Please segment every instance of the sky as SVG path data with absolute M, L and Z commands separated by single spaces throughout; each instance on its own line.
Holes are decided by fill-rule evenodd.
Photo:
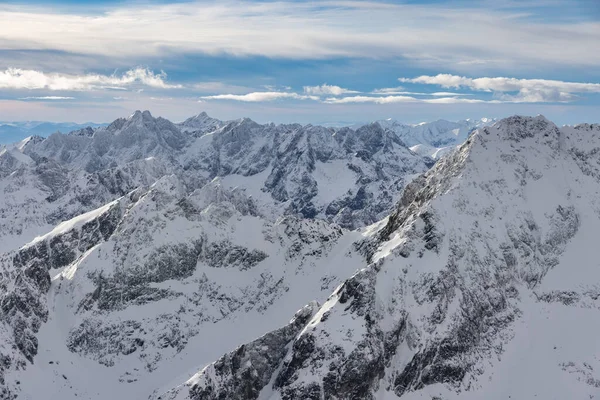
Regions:
M 437 120 L 542 114 L 559 124 L 600 121 L 600 0 L 455 0 L 359 1 L 200 1 L 44 0 L 30 1 L 10 0 L 0 3 L 0 122 L 33 120 L 87 122 L 108 122 L 141 109 L 177 122 L 206 110 L 209 115 L 223 119 L 249 117 L 259 122 L 292 122 L 339 125 L 391 118 L 407 123 Z

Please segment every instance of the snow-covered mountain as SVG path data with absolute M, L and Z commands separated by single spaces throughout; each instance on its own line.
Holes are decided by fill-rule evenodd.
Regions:
M 594 398 L 600 394 L 600 358 L 597 353 L 597 332 L 600 327 L 600 277 L 593 244 L 600 227 L 600 126 L 584 125 L 560 129 L 541 116 L 536 118 L 512 117 L 477 131 L 466 143 L 408 186 L 396 210 L 385 220 L 365 231 L 365 238 L 356 245 L 370 262 L 340 285 L 318 309 L 303 309 L 285 326 L 238 347 L 200 370 L 191 379 L 155 398 L 166 399 L 456 399 Z
M 381 126 L 394 132 L 412 151 L 423 156 L 428 156 L 436 160 L 449 152 L 461 144 L 468 138 L 469 134 L 478 128 L 491 125 L 497 120 L 488 118 L 483 118 L 479 119 L 468 119 L 455 122 L 444 120 L 440 120 L 412 125 L 403 124 L 393 119 L 389 119 L 378 121 Z
M 376 122 L 357 129 L 291 125 L 261 125 L 247 119 L 222 122 L 201 114 L 178 124 L 139 111 L 100 129 L 44 138 L 35 137 L 0 150 L 0 246 L 0 399 L 254 399 L 585 398 L 598 395 L 600 380 L 596 333 L 600 327 L 598 269 L 591 248 L 600 227 L 600 126 L 592 125 L 559 128 L 542 117 L 512 117 L 480 129 L 432 167 L 419 156 L 407 149 L 398 134 Z
M 384 217 L 392 208 L 410 177 L 426 170 L 428 161 L 405 148 L 395 135 L 374 124 L 354 130 L 348 128 L 337 130 L 308 125 L 260 125 L 249 119 L 222 122 L 201 114 L 177 125 L 163 118 L 155 118 L 147 111 L 139 111 L 127 118 L 118 119 L 106 127 L 76 131 L 69 134 L 55 133 L 46 138 L 32 137 L 2 152 L 0 164 L 0 190 L 4 195 L 4 201 L 0 203 L 0 238 L 7 238 L 0 245 L 0 250 L 14 249 L 58 223 L 103 205 L 143 185 L 148 186 L 162 176 L 174 174 L 182 181 L 187 193 L 203 186 L 219 176 L 226 188 L 245 188 L 254 199 L 261 214 L 272 220 L 284 215 L 321 218 L 351 228 L 367 225 Z M 23 209 L 28 210 L 26 218 Z
M 241 190 L 228 191 L 216 180 L 187 195 L 182 182 L 171 174 L 160 179 L 147 189 L 138 189 L 102 207 L 62 223 L 46 234 L 39 237 L 2 259 L 3 269 L 10 275 L 0 302 L 9 339 L 2 343 L 11 381 L 6 384 L 7 391 L 24 398 L 147 398 L 155 388 L 171 386 L 171 381 L 195 366 L 199 358 L 208 362 L 237 343 L 247 341 L 272 328 L 305 303 L 307 298 L 323 298 L 345 277 L 361 266 L 363 257 L 352 249 L 352 242 L 361 235 L 318 220 L 304 220 L 288 217 L 272 222 L 260 218 L 253 203 Z M 36 360 L 24 370 L 18 366 Z
M 181 123 L 177 124 L 183 132 L 196 133 L 201 136 L 209 132 L 212 132 L 227 125 L 228 122 L 222 121 L 211 117 L 205 112 L 201 112 L 201 113 L 187 119 Z

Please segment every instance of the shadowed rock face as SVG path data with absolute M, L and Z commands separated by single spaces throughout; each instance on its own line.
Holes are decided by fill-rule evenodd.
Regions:
M 89 276 L 95 284 L 96 289 L 87 295 L 78 306 L 78 310 L 91 310 L 94 306 L 103 311 L 112 311 L 121 309 L 133 304 L 138 305 L 156 301 L 165 298 L 176 297 L 177 293 L 167 289 L 161 289 L 150 286 L 154 283 L 159 283 L 171 279 L 184 279 L 190 276 L 194 271 L 198 261 L 198 257 L 202 250 L 202 241 L 196 241 L 190 244 L 183 243 L 172 245 L 161 246 L 148 256 L 148 261 L 143 265 L 137 265 L 130 268 L 119 269 L 111 276 L 105 277 L 102 273 L 92 272 Z
M 208 244 L 200 255 L 200 259 L 205 262 L 211 267 L 216 268 L 238 268 L 243 271 L 253 267 L 268 257 L 266 253 L 256 249 L 250 250 L 241 246 L 234 245 L 227 241 Z
M 248 344 L 243 345 L 207 367 L 199 374 L 191 379 L 194 383 L 189 387 L 189 398 L 196 400 L 217 400 L 221 399 L 244 400 L 257 399 L 261 391 L 269 382 L 272 376 L 287 353 L 289 344 L 311 318 L 318 308 L 318 304 L 311 303 L 299 311 L 288 325 L 267 334 Z

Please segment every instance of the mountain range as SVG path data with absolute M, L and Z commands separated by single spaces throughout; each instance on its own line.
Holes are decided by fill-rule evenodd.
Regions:
M 68 122 L 63 123 L 59 123 L 43 121 L 25 121 L 23 122 L 0 122 L 0 144 L 8 144 L 19 141 L 29 136 L 46 136 L 58 131 L 65 133 L 85 128 L 88 126 L 94 128 L 106 125 L 88 122 L 80 124 Z
M 105 126 L 30 138 L 0 149 L 0 397 L 8 399 L 284 399 L 467 399 L 594 398 L 600 391 L 600 357 L 596 353 L 600 323 L 600 279 L 592 245 L 600 228 L 600 126 L 587 124 L 559 128 L 542 116 L 450 123 L 446 121 L 410 126 L 384 120 L 357 127 L 330 128 L 296 124 L 259 124 L 249 119 L 221 121 L 202 113 L 179 124 L 140 111 Z

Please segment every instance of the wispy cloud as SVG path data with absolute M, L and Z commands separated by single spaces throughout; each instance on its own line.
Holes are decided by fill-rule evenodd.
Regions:
M 320 98 L 316 96 L 304 95 L 291 92 L 254 92 L 241 95 L 231 94 L 225 94 L 206 96 L 202 96 L 201 99 L 208 100 L 230 100 L 246 102 L 259 102 L 272 101 L 282 99 L 289 99 L 306 100 L 306 99 L 317 100 Z
M 23 97 L 18 99 L 21 100 L 74 100 L 75 98 L 76 97 L 56 96 L 41 96 L 33 97 L 35 96 L 31 96 L 29 97 Z
M 589 83 L 569 82 L 557 80 L 535 79 L 523 79 L 503 77 L 492 77 L 472 78 L 448 74 L 439 74 L 434 76 L 425 75 L 414 78 L 399 78 L 399 82 L 432 85 L 437 85 L 446 88 L 465 88 L 476 91 L 495 92 L 499 100 L 511 102 L 565 102 L 572 101 L 577 98 L 577 94 L 584 93 L 600 93 L 600 83 Z
M 397 87 L 383 88 L 374 89 L 370 94 L 383 95 L 405 95 L 422 94 L 416 92 L 406 91 L 404 87 L 400 86 Z
M 348 96 L 350 97 L 334 98 L 332 97 L 325 100 L 326 103 L 335 104 L 360 103 L 368 103 L 385 104 L 396 103 L 415 102 L 419 100 L 415 98 L 408 96 L 387 96 L 383 97 L 365 96 Z
M 304 86 L 303 88 L 305 93 L 317 96 L 330 95 L 338 96 L 344 94 L 360 93 L 357 91 L 351 90 L 340 87 L 333 85 L 323 84 L 316 86 Z
M 474 99 L 468 99 L 456 97 L 445 97 L 430 99 L 432 98 L 417 98 L 410 96 L 398 96 L 395 95 L 391 96 L 354 96 L 338 98 L 327 98 L 324 102 L 331 104 L 365 103 L 385 104 L 404 103 L 448 104 L 473 103 L 484 103 L 484 100 Z
M 394 95 L 427 96 L 468 96 L 472 94 L 450 92 L 434 92 L 430 93 L 424 92 L 418 92 L 408 91 L 404 90 L 404 87 L 396 87 L 392 88 L 382 88 L 373 90 L 370 94 L 381 95 Z
M 280 91 L 254 92 L 243 94 L 220 94 L 200 97 L 205 100 L 230 100 L 246 102 L 261 102 L 286 99 L 312 100 L 330 104 L 370 103 L 375 104 L 412 103 L 437 104 L 466 104 L 485 103 L 489 104 L 512 103 L 534 103 L 567 102 L 577 100 L 577 93 L 600 93 L 600 84 L 567 82 L 554 80 L 534 79 L 498 78 L 470 78 L 446 74 L 441 74 L 434 76 L 422 76 L 415 78 L 398 78 L 401 82 L 414 84 L 437 85 L 445 88 L 468 89 L 474 93 L 463 93 L 446 91 L 434 92 L 417 92 L 407 91 L 402 87 L 376 89 L 366 94 L 347 96 L 361 92 L 325 84 L 318 86 L 304 86 L 304 94 Z M 474 98 L 477 92 L 493 92 L 493 99 Z
M 449 88 L 458 88 L 465 87 L 475 90 L 508 92 L 520 90 L 524 88 L 533 89 L 555 89 L 572 92 L 591 92 L 600 93 L 600 84 L 596 83 L 588 83 L 568 82 L 556 80 L 534 79 L 522 79 L 502 77 L 493 77 L 471 78 L 448 74 L 439 74 L 435 76 L 422 76 L 415 78 L 399 78 L 400 82 L 431 84 Z
M 463 93 L 449 92 L 434 92 L 429 94 L 429 95 L 434 96 L 471 96 L 472 94 Z
M 165 89 L 180 88 L 182 85 L 173 85 L 166 82 L 167 74 L 163 71 L 157 73 L 145 68 L 138 67 L 127 71 L 120 75 L 115 74 L 111 75 L 92 74 L 76 75 L 70 75 L 58 73 L 46 73 L 41 71 L 16 68 L 9 68 L 0 72 L 0 89 L 42 89 L 54 91 L 83 91 L 95 89 L 120 89 L 135 84 L 143 85 L 154 88 Z

